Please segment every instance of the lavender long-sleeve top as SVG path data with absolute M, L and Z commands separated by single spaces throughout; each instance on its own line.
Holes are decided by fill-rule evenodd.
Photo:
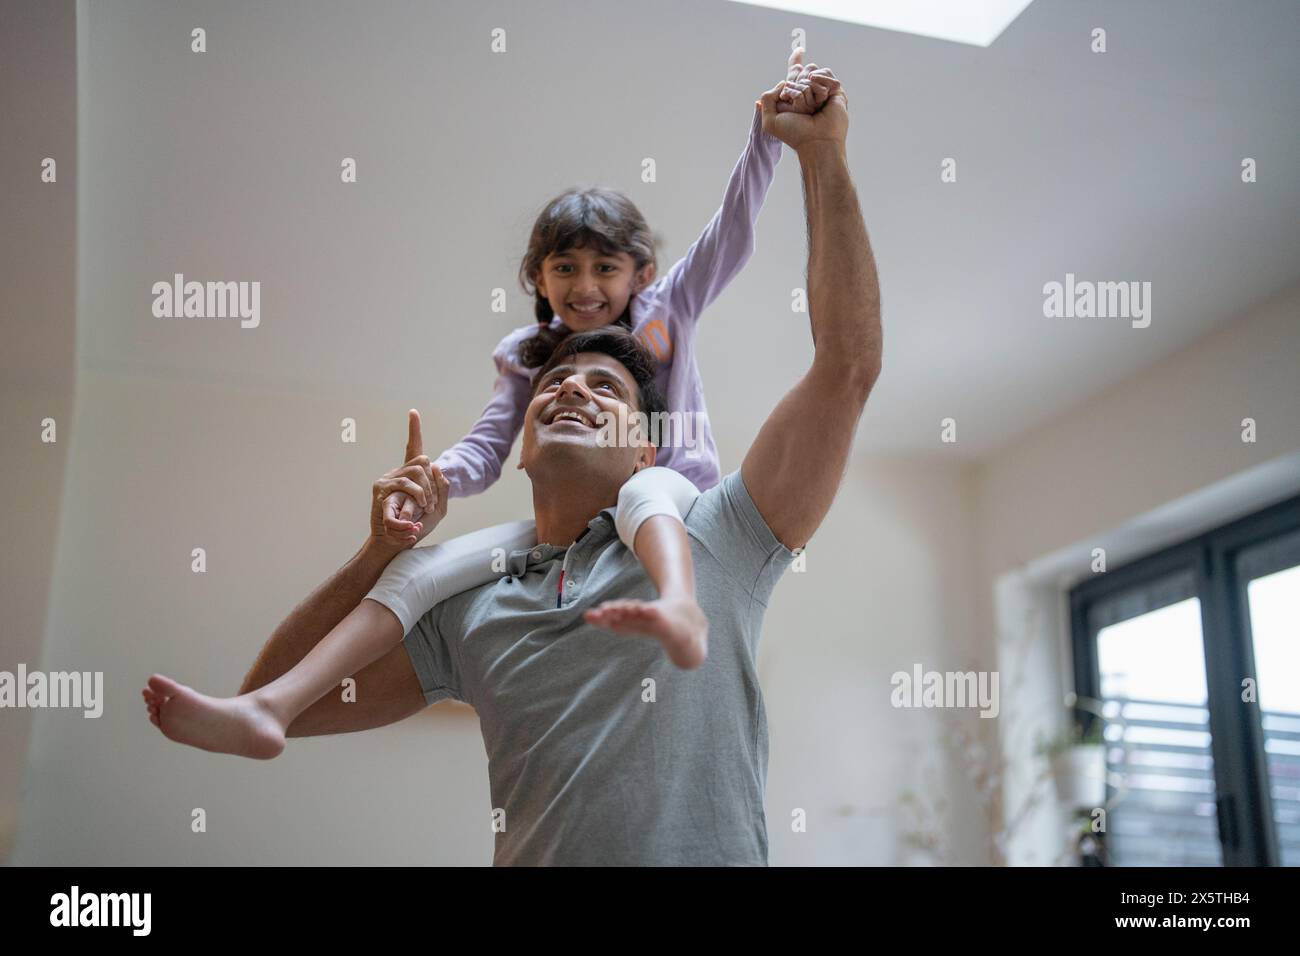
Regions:
M 722 205 L 680 261 L 655 282 L 630 300 L 632 330 L 657 358 L 656 381 L 664 393 L 669 413 L 684 413 L 672 439 L 659 448 L 655 463 L 678 471 L 703 491 L 720 483 L 720 467 L 695 356 L 695 326 L 700 314 L 740 271 L 753 253 L 755 224 L 781 157 L 782 141 L 762 130 L 762 113 L 755 109 L 748 141 L 729 179 Z M 518 356 L 520 344 L 538 330 L 536 323 L 511 331 L 493 350 L 498 375 L 493 396 L 469 434 L 435 460 L 449 482 L 451 498 L 481 493 L 497 480 L 522 425 L 537 369 L 523 368 Z M 563 325 L 558 316 L 551 320 L 552 329 Z

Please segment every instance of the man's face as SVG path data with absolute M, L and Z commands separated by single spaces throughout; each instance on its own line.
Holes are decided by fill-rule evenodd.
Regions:
M 536 379 L 534 396 L 525 411 L 520 466 L 533 476 L 535 467 L 576 469 L 573 477 L 591 481 L 609 480 L 615 488 L 641 468 L 654 465 L 655 447 L 647 442 L 627 447 L 600 444 L 602 413 L 607 413 L 614 422 L 628 421 L 639 408 L 638 389 L 634 378 L 622 363 L 604 353 L 586 352 L 567 356 Z M 605 429 L 606 436 L 618 434 L 617 429 Z
M 547 299 L 553 311 L 569 329 L 575 332 L 593 330 L 615 322 L 623 313 L 631 297 L 647 285 L 653 273 L 653 266 L 648 265 L 638 273 L 633 258 L 626 253 L 608 255 L 585 247 L 547 256 L 543 261 L 536 285 L 538 292 Z

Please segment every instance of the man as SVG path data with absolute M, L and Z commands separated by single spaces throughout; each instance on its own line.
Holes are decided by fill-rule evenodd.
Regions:
M 766 865 L 768 845 L 763 805 L 768 745 L 766 719 L 755 667 L 763 611 L 779 576 L 820 525 L 837 491 L 863 407 L 881 369 L 881 338 L 877 276 L 845 155 L 846 99 L 838 90 L 816 115 L 777 111 L 780 84 L 762 97 L 763 127 L 798 152 L 802 172 L 809 230 L 809 304 L 815 352 L 811 367 L 773 410 L 738 470 L 698 497 L 686 516 L 700 606 L 709 620 L 709 656 L 701 668 L 678 670 L 652 642 L 609 633 L 654 633 L 637 621 L 641 601 L 654 597 L 651 580 L 616 535 L 613 516 L 622 482 L 655 459 L 654 445 L 609 446 L 591 424 L 600 411 L 645 411 L 653 379 L 644 348 L 618 330 L 604 329 L 567 338 L 537 376 L 523 426 L 520 464 L 532 482 L 538 547 L 509 555 L 509 577 L 452 597 L 426 613 L 398 646 L 358 673 L 355 702 L 327 694 L 290 724 L 289 737 L 351 732 L 396 722 L 448 696 L 476 707 L 488 756 L 497 865 Z M 298 607 L 273 635 L 240 689 L 243 694 L 283 675 L 337 625 L 395 643 L 402 627 L 394 610 L 366 597 L 398 549 L 381 508 L 387 492 L 428 477 L 414 429 L 407 464 L 375 483 L 371 537 L 353 559 Z

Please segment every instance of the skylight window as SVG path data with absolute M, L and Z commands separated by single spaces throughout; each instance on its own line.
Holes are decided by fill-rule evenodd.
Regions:
M 984 47 L 989 46 L 1033 0 L 731 0 L 758 6 Z

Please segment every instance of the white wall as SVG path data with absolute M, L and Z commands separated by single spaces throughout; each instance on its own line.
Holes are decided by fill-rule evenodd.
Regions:
M 5 546 L 0 553 L 0 670 L 8 671 L 39 656 L 62 501 L 64 471 L 71 435 L 75 346 L 75 251 L 77 161 L 75 4 L 69 0 L 35 4 L 19 0 L 0 0 L 0 110 L 4 131 L 0 138 L 0 257 L 0 444 L 0 498 L 3 502 Z M 30 727 L 30 710 L 0 711 L 0 862 L 6 858 L 16 827 L 22 769 Z M 47 157 L 56 160 L 56 182 L 41 182 L 42 162 Z M 42 442 L 43 419 L 54 419 L 56 442 Z
M 910 852 L 902 836 L 922 823 L 949 859 L 970 864 L 987 863 L 988 816 L 962 797 L 971 790 L 955 748 L 954 721 L 991 745 L 992 720 L 891 706 L 891 675 L 920 663 L 925 670 L 992 670 L 992 649 L 977 627 L 975 584 L 971 571 L 976 561 L 971 485 L 967 470 L 934 458 L 872 459 L 860 455 L 851 465 L 832 510 L 808 548 L 806 572 L 788 572 L 776 590 L 767 618 L 760 672 L 767 696 L 772 752 L 767 805 L 774 863 L 809 865 L 922 863 L 935 858 Z M 908 790 L 923 796 L 929 810 L 921 822 L 899 800 Z M 811 821 L 807 835 L 789 834 L 793 807 L 805 808 Z

